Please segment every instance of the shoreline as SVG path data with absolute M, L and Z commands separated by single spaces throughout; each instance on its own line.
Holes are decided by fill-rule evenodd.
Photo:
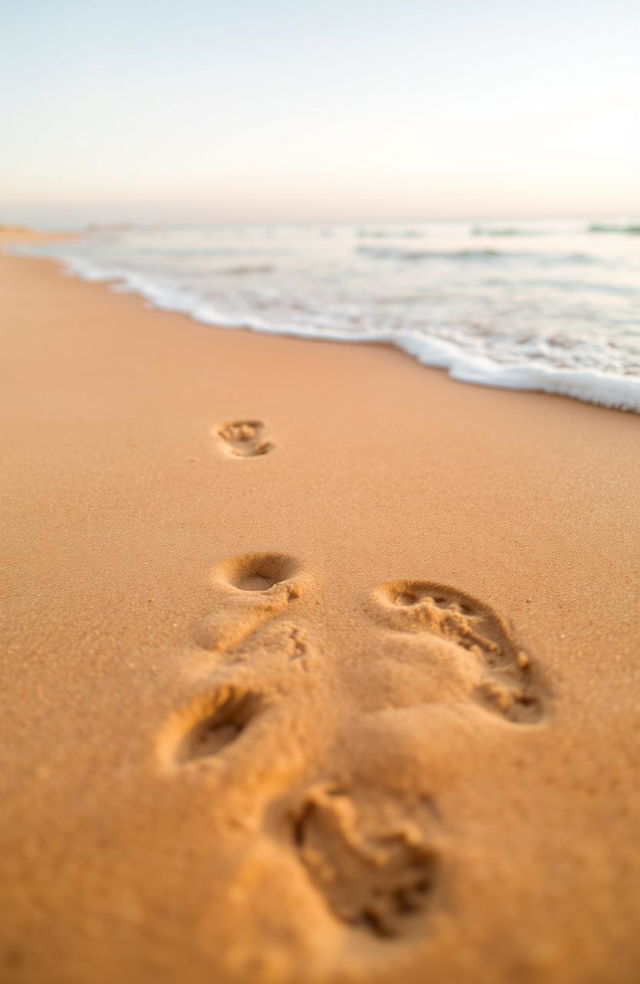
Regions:
M 478 353 L 467 352 L 449 339 L 434 334 L 424 335 L 411 329 L 390 331 L 374 330 L 364 331 L 360 335 L 338 329 L 319 331 L 313 328 L 271 323 L 260 315 L 248 315 L 239 323 L 187 289 L 140 272 L 109 275 L 93 260 L 86 257 L 54 256 L 49 258 L 58 263 L 66 274 L 94 283 L 102 283 L 126 293 L 135 293 L 156 309 L 185 315 L 192 320 L 210 327 L 253 331 L 260 334 L 325 341 L 337 341 L 343 344 L 387 344 L 410 356 L 421 365 L 444 370 L 455 381 L 510 390 L 565 396 L 580 401 L 640 415 L 640 380 L 621 371 L 616 374 L 593 368 L 563 367 L 563 362 L 555 366 L 524 359 L 514 363 L 497 361 Z
M 636 927 L 640 904 L 640 851 L 633 846 L 640 806 L 634 762 L 639 752 L 637 699 L 638 517 L 633 491 L 640 484 L 640 447 L 635 416 L 559 396 L 463 384 L 385 344 L 355 345 L 211 328 L 184 315 L 147 308 L 141 298 L 60 274 L 56 261 L 0 256 L 1 345 L 7 382 L 0 397 L 5 442 L 3 558 L 8 602 L 2 636 L 4 691 L 2 793 L 8 808 L 0 839 L 5 871 L 0 892 L 7 917 L 0 933 L 17 981 L 141 981 L 230 982 L 414 982 L 582 984 L 590 980 L 632 981 L 640 956 Z M 356 905 L 354 882 L 342 879 L 341 822 L 374 843 L 385 824 L 420 831 L 412 850 L 400 839 L 396 864 L 428 865 L 429 895 L 406 920 L 395 912 L 390 940 L 335 915 Z M 463 623 L 466 607 L 505 665 L 481 670 L 482 651 L 425 639 L 404 609 L 440 593 L 456 613 L 441 632 Z M 211 718 L 227 707 L 216 742 L 240 735 L 222 753 L 185 759 L 194 724 Z M 339 891 L 323 886 L 308 851 L 337 868 Z M 248 437 L 225 425 L 253 421 Z M 357 887 L 371 877 L 364 860 Z

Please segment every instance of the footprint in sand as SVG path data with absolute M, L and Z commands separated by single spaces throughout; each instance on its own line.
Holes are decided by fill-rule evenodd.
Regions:
M 300 595 L 300 588 L 295 578 L 300 566 L 295 559 L 282 554 L 272 553 L 253 553 L 235 558 L 220 566 L 215 572 L 212 585 L 217 604 L 215 612 L 204 619 L 196 629 L 195 640 L 202 648 L 223 652 L 240 643 L 248 636 L 255 632 L 261 624 L 272 621 L 286 611 L 291 602 L 296 601 Z
M 368 788 L 360 803 L 353 791 L 323 783 L 309 789 L 293 817 L 293 839 L 301 860 L 317 890 L 324 896 L 330 909 L 341 922 L 384 939 L 401 935 L 415 916 L 422 914 L 434 898 L 440 861 L 439 853 L 429 835 L 435 821 L 430 800 L 399 801 L 384 795 L 379 802 Z
M 258 420 L 241 420 L 222 424 L 214 430 L 223 449 L 229 455 L 235 457 L 252 457 L 264 455 L 274 450 L 275 445 L 265 438 L 265 424 Z
M 256 693 L 245 693 L 232 690 L 222 689 L 213 697 L 195 701 L 182 716 L 187 727 L 175 751 L 175 761 L 179 763 L 194 761 L 216 755 L 237 738 L 261 709 L 261 696 Z
M 212 584 L 217 608 L 197 626 L 194 642 L 214 659 L 210 685 L 172 718 L 162 737 L 161 757 L 169 768 L 199 768 L 209 762 L 229 761 L 223 781 L 240 782 L 257 768 L 268 779 L 253 793 L 258 813 L 279 821 L 263 827 L 297 857 L 311 889 L 319 894 L 338 923 L 380 940 L 411 937 L 413 928 L 420 933 L 436 900 L 443 867 L 439 816 L 430 790 L 409 792 L 395 782 L 399 759 L 411 773 L 412 753 L 404 738 L 391 740 L 391 720 L 405 708 L 422 707 L 429 728 L 431 706 L 446 703 L 475 708 L 474 727 L 488 726 L 495 715 L 508 727 L 536 724 L 544 712 L 539 676 L 528 655 L 517 645 L 507 625 L 489 606 L 453 588 L 426 581 L 404 580 L 380 585 L 360 610 L 362 657 L 341 663 L 323 641 L 329 615 L 322 616 L 309 629 L 313 607 L 304 604 L 313 580 L 306 580 L 299 561 L 280 553 L 254 553 L 235 558 L 215 569 Z M 298 749 L 290 744 L 292 732 L 305 748 L 284 787 L 269 782 L 270 756 L 294 756 Z M 378 711 L 377 745 L 352 741 Z
M 436 583 L 404 580 L 382 585 L 373 593 L 377 618 L 393 630 L 424 639 L 430 649 L 430 658 L 439 657 L 457 674 L 463 676 L 471 687 L 470 696 L 488 709 L 515 723 L 532 725 L 542 717 L 542 705 L 538 681 L 530 658 L 513 640 L 506 623 L 487 605 L 460 591 Z M 434 647 L 434 639 L 439 640 L 442 646 Z
M 349 739 L 368 715 L 380 708 L 389 723 L 389 712 L 422 705 L 428 728 L 430 706 L 446 703 L 479 706 L 513 726 L 536 724 L 544 712 L 539 677 L 528 655 L 515 642 L 506 623 L 488 605 L 450 587 L 424 581 L 404 580 L 378 586 L 373 592 L 369 608 L 371 635 L 363 624 L 367 657 L 356 670 L 348 669 L 352 708 L 342 736 L 338 733 L 327 772 L 349 773 Z M 294 844 L 315 888 L 321 892 L 334 915 L 342 922 L 381 939 L 411 937 L 412 927 L 421 927 L 438 896 L 438 882 L 443 865 L 438 816 L 432 795 L 406 796 L 391 786 L 390 775 L 398 765 L 391 764 L 385 776 L 384 757 L 398 755 L 387 724 L 378 730 L 378 744 L 367 746 L 375 766 L 370 772 L 358 747 L 351 772 L 359 777 L 352 785 L 321 783 L 308 789 L 293 814 Z M 372 781 L 387 788 L 362 787 L 362 775 L 373 776 Z M 358 695 L 368 691 L 366 713 Z M 405 744 L 406 766 L 410 766 L 411 753 Z
M 260 685 L 260 674 L 253 673 L 253 664 L 259 656 L 263 674 L 270 657 L 279 662 L 284 655 L 290 662 L 304 662 L 308 647 L 306 631 L 282 617 L 300 597 L 300 587 L 295 577 L 300 566 L 294 558 L 279 553 L 252 553 L 233 558 L 215 569 L 212 580 L 212 593 L 216 603 L 214 612 L 201 620 L 194 629 L 193 640 L 196 646 L 211 653 L 215 685 L 210 685 L 174 713 L 162 733 L 158 746 L 159 758 L 169 767 L 180 766 L 215 756 L 237 740 L 268 706 L 266 687 Z

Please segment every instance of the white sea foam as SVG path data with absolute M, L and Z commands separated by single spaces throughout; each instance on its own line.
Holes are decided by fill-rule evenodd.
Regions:
M 627 234 L 634 220 L 615 220 L 606 224 L 608 235 L 595 235 L 588 223 L 525 223 L 514 227 L 498 223 L 461 223 L 363 227 L 251 227 L 103 230 L 78 239 L 19 249 L 61 258 L 70 273 L 94 281 L 109 281 L 113 290 L 138 292 L 157 308 L 183 312 L 204 324 L 350 342 L 386 342 L 397 346 L 422 363 L 447 369 L 454 379 L 494 386 L 561 394 L 589 402 L 640 412 L 640 237 Z M 496 237 L 518 236 L 516 248 Z

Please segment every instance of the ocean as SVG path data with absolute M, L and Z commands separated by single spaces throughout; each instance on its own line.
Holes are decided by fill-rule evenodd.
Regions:
M 424 364 L 444 368 L 455 378 L 473 383 L 562 394 L 589 402 L 640 412 L 640 219 L 592 223 L 588 220 L 389 223 L 97 228 L 76 239 L 17 247 L 13 250 L 59 258 L 71 273 L 90 280 L 111 282 L 113 290 L 138 292 L 157 308 L 185 312 L 197 321 L 212 325 L 351 342 L 386 342 L 397 346 Z

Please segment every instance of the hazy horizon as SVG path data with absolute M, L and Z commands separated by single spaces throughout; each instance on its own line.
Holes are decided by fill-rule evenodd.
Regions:
M 624 225 L 639 223 L 640 212 L 584 211 L 533 214 L 523 212 L 475 213 L 415 215 L 379 215 L 365 214 L 336 218 L 311 214 L 304 217 L 288 218 L 225 218 L 208 211 L 199 214 L 195 209 L 167 209 L 166 203 L 150 204 L 145 210 L 134 204 L 128 211 L 121 203 L 108 204 L 103 209 L 91 204 L 84 206 L 45 205 L 16 203 L 5 207 L 0 202 L 0 225 L 31 228 L 46 231 L 75 232 L 95 228 L 123 227 L 158 228 L 210 226 L 242 226 L 317 225 L 402 224 L 419 226 L 431 223 L 509 223 L 582 221 L 586 224 L 601 222 Z
M 300 8 L 291 1 L 210 4 L 189 0 L 178 8 L 167 2 L 130 10 L 123 2 L 88 8 L 73 0 L 37 1 L 3 12 L 0 106 L 3 146 L 0 164 L 0 221 L 55 227 L 82 227 L 88 223 L 155 222 L 421 221 L 433 218 L 634 216 L 640 213 L 640 133 L 637 104 L 640 76 L 636 49 L 640 9 L 627 0 L 588 3 L 577 9 L 568 0 L 531 6 L 489 2 L 399 0 L 395 3 L 330 2 Z

